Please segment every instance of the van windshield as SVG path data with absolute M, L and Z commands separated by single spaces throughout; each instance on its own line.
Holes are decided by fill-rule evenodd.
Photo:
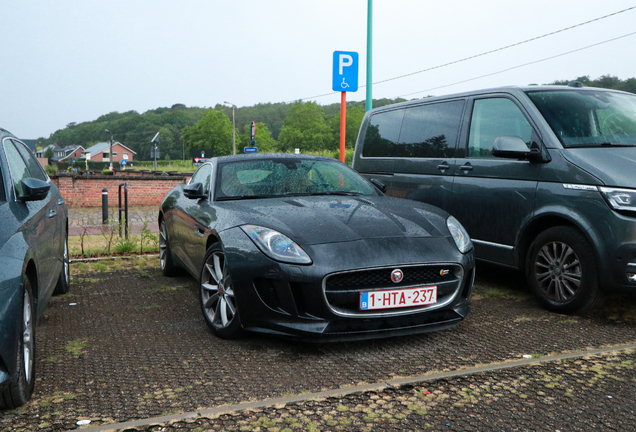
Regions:
M 636 95 L 600 90 L 544 90 L 540 91 L 527 91 L 528 96 L 544 117 L 558 138 L 565 147 L 616 146 L 636 146 Z

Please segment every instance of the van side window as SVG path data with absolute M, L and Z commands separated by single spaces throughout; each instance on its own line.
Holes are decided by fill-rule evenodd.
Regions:
M 523 139 L 529 149 L 531 145 L 532 127 L 519 108 L 511 100 L 504 98 L 477 99 L 474 103 L 471 121 L 468 148 L 468 157 L 493 157 L 491 152 L 495 139 L 501 136 L 517 136 Z
M 385 112 L 377 114 L 372 117 L 366 133 L 363 151 L 363 157 L 394 157 L 438 158 L 453 157 L 464 105 L 464 100 L 454 101 L 410 107 L 404 110 Z
M 393 156 L 394 150 L 397 145 L 404 115 L 405 110 L 401 110 L 387 111 L 376 114 L 371 117 L 365 136 L 363 148 L 363 157 L 386 157 Z
M 419 106 L 407 109 L 400 135 L 398 157 L 441 158 L 453 157 L 460 125 L 460 121 L 464 105 L 464 100 Z

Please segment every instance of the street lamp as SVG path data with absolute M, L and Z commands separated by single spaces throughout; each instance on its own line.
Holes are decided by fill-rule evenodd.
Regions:
M 233 154 L 236 155 L 236 150 L 235 131 L 235 110 L 236 106 L 230 102 L 226 101 L 224 101 L 224 103 L 232 106 L 232 114 L 233 120 L 232 118 L 233 126 Z
M 105 132 L 110 133 L 111 137 L 110 139 L 109 158 L 109 166 L 112 166 L 113 161 L 112 152 L 113 140 L 113 136 L 112 132 L 107 129 L 105 129 Z

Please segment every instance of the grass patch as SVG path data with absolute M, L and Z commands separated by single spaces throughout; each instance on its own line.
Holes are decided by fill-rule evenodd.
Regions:
M 79 340 L 74 340 L 67 342 L 65 349 L 65 350 L 75 358 L 77 358 L 82 354 L 86 351 L 84 351 L 87 346 L 86 341 L 82 340 L 77 339 Z
M 155 253 L 159 253 L 159 241 L 158 234 L 153 234 L 147 229 L 140 234 L 130 235 L 128 240 L 117 237 L 110 242 L 107 236 L 100 234 L 77 236 L 69 236 L 69 252 L 71 259 L 78 258 L 85 258 L 105 256 L 109 256 L 113 254 Z

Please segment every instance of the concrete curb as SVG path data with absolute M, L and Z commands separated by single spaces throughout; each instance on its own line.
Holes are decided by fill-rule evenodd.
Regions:
M 355 386 L 319 392 L 242 403 L 201 410 L 197 412 L 191 412 L 138 420 L 115 424 L 111 424 L 80 428 L 85 432 L 112 431 L 172 422 L 214 417 L 235 412 L 269 407 L 332 397 L 339 397 L 351 394 L 372 391 L 381 391 L 388 388 L 419 384 L 425 382 L 495 371 L 558 361 L 612 353 L 636 349 L 636 343 L 613 346 L 542 357 L 507 361 L 444 372 L 432 372 L 427 374 L 403 378 L 394 379 L 379 383 Z

